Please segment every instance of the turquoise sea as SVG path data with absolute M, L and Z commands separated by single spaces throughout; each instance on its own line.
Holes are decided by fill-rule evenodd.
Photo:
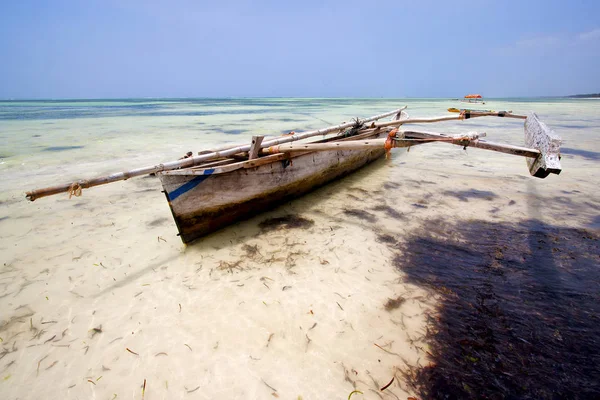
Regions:
M 0 101 L 0 398 L 28 398 L 295 398 L 344 398 L 357 389 L 352 398 L 432 398 L 447 394 L 455 398 L 588 398 L 600 395 L 600 290 L 600 250 L 598 244 L 600 225 L 600 100 L 548 98 L 524 99 L 488 99 L 485 105 L 464 104 L 450 99 L 345 99 L 246 98 L 240 99 L 125 99 Z M 381 160 L 352 175 L 262 215 L 226 228 L 189 246 L 182 245 L 157 178 L 142 177 L 87 190 L 78 198 L 64 194 L 27 202 L 25 191 L 174 160 L 185 154 L 227 143 L 250 143 L 251 136 L 301 132 L 390 111 L 405 105 L 411 117 L 447 116 L 449 107 L 533 112 L 562 138 L 562 173 L 542 180 L 529 176 L 524 158 L 439 143 L 394 150 L 390 160 Z M 523 122 L 516 119 L 480 118 L 409 127 L 446 133 L 485 132 L 489 141 L 523 145 Z

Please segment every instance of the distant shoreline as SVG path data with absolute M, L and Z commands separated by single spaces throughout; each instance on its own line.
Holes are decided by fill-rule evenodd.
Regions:
M 568 96 L 570 98 L 600 98 L 600 93 L 597 93 L 593 94 L 579 94 Z

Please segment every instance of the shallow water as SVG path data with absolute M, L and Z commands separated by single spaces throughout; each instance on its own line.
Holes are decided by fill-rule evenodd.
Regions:
M 284 99 L 129 100 L 0 102 L 0 346 L 0 394 L 7 399 L 28 397 L 139 398 L 146 379 L 145 398 L 274 398 L 346 398 L 353 389 L 363 391 L 363 398 L 453 395 L 458 398 L 517 393 L 519 397 L 552 397 L 533 382 L 510 379 L 516 361 L 505 346 L 488 346 L 480 357 L 472 353 L 486 336 L 469 337 L 461 318 L 473 326 L 486 326 L 505 343 L 518 342 L 520 352 L 556 351 L 556 359 L 530 361 L 531 376 L 542 376 L 564 357 L 598 356 L 598 346 L 579 332 L 598 330 L 576 318 L 598 321 L 597 292 L 586 277 L 597 276 L 599 199 L 597 170 L 600 151 L 600 102 L 593 100 L 491 100 L 483 108 L 521 113 L 533 110 L 563 138 L 562 174 L 542 180 L 529 177 L 523 158 L 438 143 L 393 151 L 392 157 L 262 215 L 230 227 L 186 247 L 181 243 L 157 178 L 138 178 L 84 191 L 82 197 L 55 196 L 30 203 L 23 198 L 26 190 L 177 159 L 185 153 L 227 142 L 249 142 L 252 135 L 309 130 L 382 113 L 406 104 L 410 116 L 437 116 L 460 104 L 447 100 Z M 522 145 L 522 121 L 505 119 L 477 119 L 422 127 L 443 132 L 485 131 L 489 140 Z M 580 370 L 570 367 L 559 370 L 574 383 L 563 392 L 575 398 L 598 394 L 598 362 Z M 492 293 L 503 316 L 468 313 L 481 297 Z M 447 357 L 466 354 L 459 369 L 450 371 L 458 387 L 448 383 Z M 435 333 L 441 326 L 462 336 L 457 342 Z M 479 385 L 494 374 L 504 375 L 497 385 Z M 534 244 L 550 235 L 560 238 L 560 244 Z M 526 315 L 540 315 L 540 324 L 523 324 Z M 498 354 L 509 359 L 501 366 L 489 364 Z M 516 333 L 512 336 L 500 331 L 498 319 Z M 469 367 L 480 371 L 475 380 L 467 380 Z M 588 300 L 573 303 L 564 292 Z M 507 279 L 491 278 L 490 272 L 502 272 Z M 499 246 L 503 258 L 488 256 Z M 565 344 L 578 341 L 584 345 L 565 349 Z M 516 293 L 510 290 L 517 284 L 528 289 Z M 383 392 L 379 390 L 394 377 L 394 383 Z M 511 381 L 526 388 L 516 393 Z M 522 336 L 538 332 L 533 341 Z M 551 304 L 559 315 L 548 315 Z

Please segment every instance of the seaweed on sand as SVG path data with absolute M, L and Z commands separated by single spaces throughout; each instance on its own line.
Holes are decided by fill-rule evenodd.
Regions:
M 376 222 L 377 221 L 377 217 L 373 214 L 363 210 L 357 209 L 344 209 L 344 214 L 372 223 Z
M 482 199 L 490 201 L 498 197 L 494 192 L 489 191 L 485 191 L 474 189 L 468 189 L 470 190 L 454 191 L 444 191 L 442 194 L 455 197 L 461 201 L 468 202 L 470 198 L 475 199 Z
M 242 265 L 241 267 L 242 260 L 239 260 L 235 262 L 228 262 L 220 260 L 217 269 L 220 270 L 228 270 L 228 272 L 232 273 L 234 269 L 239 269 L 237 270 L 243 271 L 244 269 Z
M 380 211 L 385 212 L 385 214 L 389 217 L 400 220 L 401 219 L 405 219 L 406 217 L 401 213 L 389 206 L 384 204 L 380 204 L 371 209 L 375 211 Z
M 398 242 L 397 238 L 389 234 L 381 233 L 379 234 L 378 232 L 376 240 L 379 242 L 389 244 L 393 244 Z
M 429 346 L 429 365 L 404 369 L 403 373 L 408 383 L 421 398 L 467 399 L 482 398 L 557 399 L 600 398 L 600 292 L 597 285 L 600 279 L 598 234 L 579 229 L 549 226 L 534 219 L 517 225 L 474 221 L 444 227 L 440 221 L 432 221 L 407 241 L 393 261 L 394 265 L 406 275 L 408 282 L 427 288 L 441 299 L 436 315 L 429 318 L 425 340 Z M 446 229 L 447 235 L 432 236 L 431 231 Z
M 386 302 L 384 306 L 385 310 L 389 312 L 398 308 L 407 300 L 402 296 L 398 296 L 397 298 L 391 299 L 391 298 Z
M 256 262 L 262 261 L 260 260 L 264 259 L 264 258 L 259 249 L 258 245 L 256 245 L 252 246 L 248 244 L 244 244 L 242 247 L 243 252 L 244 250 L 245 256 L 246 258 Z
M 264 220 L 259 223 L 259 226 L 263 232 L 266 232 L 281 229 L 294 229 L 292 228 L 308 229 L 314 225 L 314 221 L 295 214 L 289 214 L 284 216 L 280 217 L 269 218 Z

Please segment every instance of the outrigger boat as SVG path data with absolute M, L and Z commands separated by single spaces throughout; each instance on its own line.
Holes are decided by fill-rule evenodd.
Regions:
M 533 112 L 526 116 L 503 112 L 464 112 L 459 115 L 436 118 L 409 118 L 404 107 L 393 111 L 364 119 L 358 119 L 327 128 L 301 133 L 292 133 L 268 140 L 263 136 L 253 136 L 251 144 L 229 145 L 199 152 L 197 156 L 190 153 L 183 159 L 88 180 L 80 180 L 57 186 L 26 192 L 26 198 L 32 201 L 42 197 L 62 193 L 80 196 L 83 189 L 153 173 L 158 175 L 183 242 L 188 243 L 237 221 L 248 218 L 350 173 L 389 153 L 392 148 L 399 148 L 434 142 L 442 142 L 465 147 L 473 147 L 526 157 L 530 173 L 534 177 L 544 178 L 551 173 L 561 173 L 560 156 L 560 140 Z M 450 134 L 399 129 L 405 125 L 468 119 L 486 116 L 493 116 L 525 120 L 525 147 L 483 141 L 484 133 Z M 292 143 L 309 138 L 318 139 L 305 142 Z M 391 121 L 379 122 L 382 118 L 391 117 Z

